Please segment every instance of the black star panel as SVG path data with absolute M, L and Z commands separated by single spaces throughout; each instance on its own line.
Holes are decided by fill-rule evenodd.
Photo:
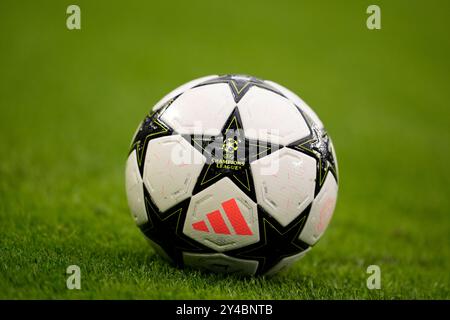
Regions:
M 328 172 L 331 172 L 337 180 L 338 180 L 335 160 L 333 156 L 332 145 L 328 136 L 325 130 L 320 128 L 306 115 L 302 113 L 310 129 L 310 135 L 307 137 L 288 146 L 289 147 L 313 157 L 316 159 L 316 181 L 315 196 L 317 195 L 321 188 Z
M 278 94 L 284 96 L 281 92 L 263 81 L 254 77 L 249 76 L 245 75 L 224 75 L 213 79 L 206 81 L 196 86 L 201 86 L 210 84 L 221 83 L 227 83 L 229 86 L 234 98 L 235 102 L 238 103 L 251 87 L 255 86 L 269 90 Z
M 141 175 L 143 175 L 144 165 L 144 159 L 148 143 L 150 140 L 165 136 L 171 135 L 174 132 L 170 128 L 159 119 L 159 116 L 162 112 L 172 101 L 168 103 L 159 112 L 152 112 L 148 115 L 145 118 L 137 132 L 130 149 L 130 153 L 134 150 L 136 150 L 138 165 Z
M 285 227 L 281 225 L 265 211 L 262 207 L 258 205 L 260 238 L 258 243 L 249 246 L 245 248 L 229 251 L 225 254 L 239 258 L 245 258 L 259 261 L 257 273 L 262 274 L 266 272 L 281 261 L 282 259 L 299 253 L 307 249 L 310 246 L 298 239 L 299 235 L 303 228 L 310 210 L 311 206 L 307 207 L 295 220 Z
M 256 203 L 256 197 L 250 165 L 250 162 L 263 157 L 282 147 L 275 145 L 269 145 L 253 140 L 246 139 L 239 113 L 236 107 L 225 124 L 220 135 L 215 137 L 190 135 L 185 137 L 193 146 L 205 156 L 207 160 L 205 165 L 200 174 L 193 192 L 195 194 L 203 190 L 224 177 L 228 177 L 246 194 Z
M 141 231 L 149 238 L 161 246 L 164 250 L 178 265 L 182 265 L 182 252 L 211 253 L 214 251 L 191 239 L 186 236 L 182 232 L 187 210 L 189 205 L 190 199 L 187 199 L 179 203 L 173 207 L 163 212 L 159 211 L 152 200 L 144 185 L 144 196 L 148 220 L 149 221 L 140 227 Z

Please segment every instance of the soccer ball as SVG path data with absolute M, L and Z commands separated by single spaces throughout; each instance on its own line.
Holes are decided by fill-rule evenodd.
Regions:
M 126 166 L 126 188 L 129 206 L 134 220 L 156 252 L 179 267 L 189 266 L 218 272 L 273 275 L 301 258 L 322 236 L 329 223 L 335 208 L 338 188 L 337 162 L 332 143 L 317 115 L 295 94 L 278 84 L 243 75 L 207 76 L 191 81 L 174 90 L 158 102 L 139 126 L 133 138 Z

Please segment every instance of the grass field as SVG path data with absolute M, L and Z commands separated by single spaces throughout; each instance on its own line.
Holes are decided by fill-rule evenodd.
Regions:
M 371 299 L 450 299 L 450 171 L 449 166 L 450 110 L 450 43 L 448 21 L 449 1 L 375 1 L 382 9 L 382 30 L 371 31 L 366 28 L 366 8 L 372 1 L 275 1 L 265 4 L 260 1 L 165 1 L 158 5 L 142 1 L 75 1 L 81 8 L 82 30 L 66 30 L 66 8 L 72 1 L 8 1 L 0 3 L 0 244 L 0 299 L 38 298 L 87 299 L 119 298 L 168 299 L 181 298 L 328 299 L 354 298 Z M 287 272 L 272 278 L 237 278 L 172 268 L 154 254 L 132 221 L 127 205 L 124 188 L 124 166 L 131 137 L 137 125 L 154 103 L 176 86 L 204 74 L 244 73 L 278 82 L 299 93 L 319 114 L 332 137 L 337 151 L 340 173 L 339 199 L 333 222 L 322 240 L 304 259 Z M 78 264 L 82 271 L 81 290 L 66 290 L 66 266 Z M 382 273 L 381 290 L 367 290 L 366 285 L 366 267 L 373 264 L 379 265 Z

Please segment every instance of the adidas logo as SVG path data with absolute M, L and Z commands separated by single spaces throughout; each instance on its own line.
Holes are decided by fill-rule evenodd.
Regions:
M 234 198 L 221 203 L 221 205 L 230 224 L 234 230 L 235 234 L 240 235 L 253 235 L 253 234 L 248 225 L 237 204 L 236 200 Z M 214 233 L 218 234 L 231 235 L 231 232 L 226 224 L 224 219 L 220 210 L 215 210 L 205 215 L 207 219 L 212 228 Z M 193 229 L 199 231 L 209 233 L 210 231 L 204 219 L 203 221 L 196 222 L 192 224 Z

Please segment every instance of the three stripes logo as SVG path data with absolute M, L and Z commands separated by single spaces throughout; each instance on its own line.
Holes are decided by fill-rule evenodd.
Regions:
M 236 200 L 233 198 L 221 203 L 221 205 L 230 224 L 234 230 L 234 233 L 238 235 L 249 236 L 253 235 L 253 234 L 248 225 L 237 204 Z M 217 234 L 230 235 L 232 234 L 225 221 L 220 210 L 215 210 L 205 215 L 210 225 L 213 230 L 211 232 L 205 220 L 200 221 L 192 224 L 192 228 L 195 230 L 208 233 L 213 232 Z

